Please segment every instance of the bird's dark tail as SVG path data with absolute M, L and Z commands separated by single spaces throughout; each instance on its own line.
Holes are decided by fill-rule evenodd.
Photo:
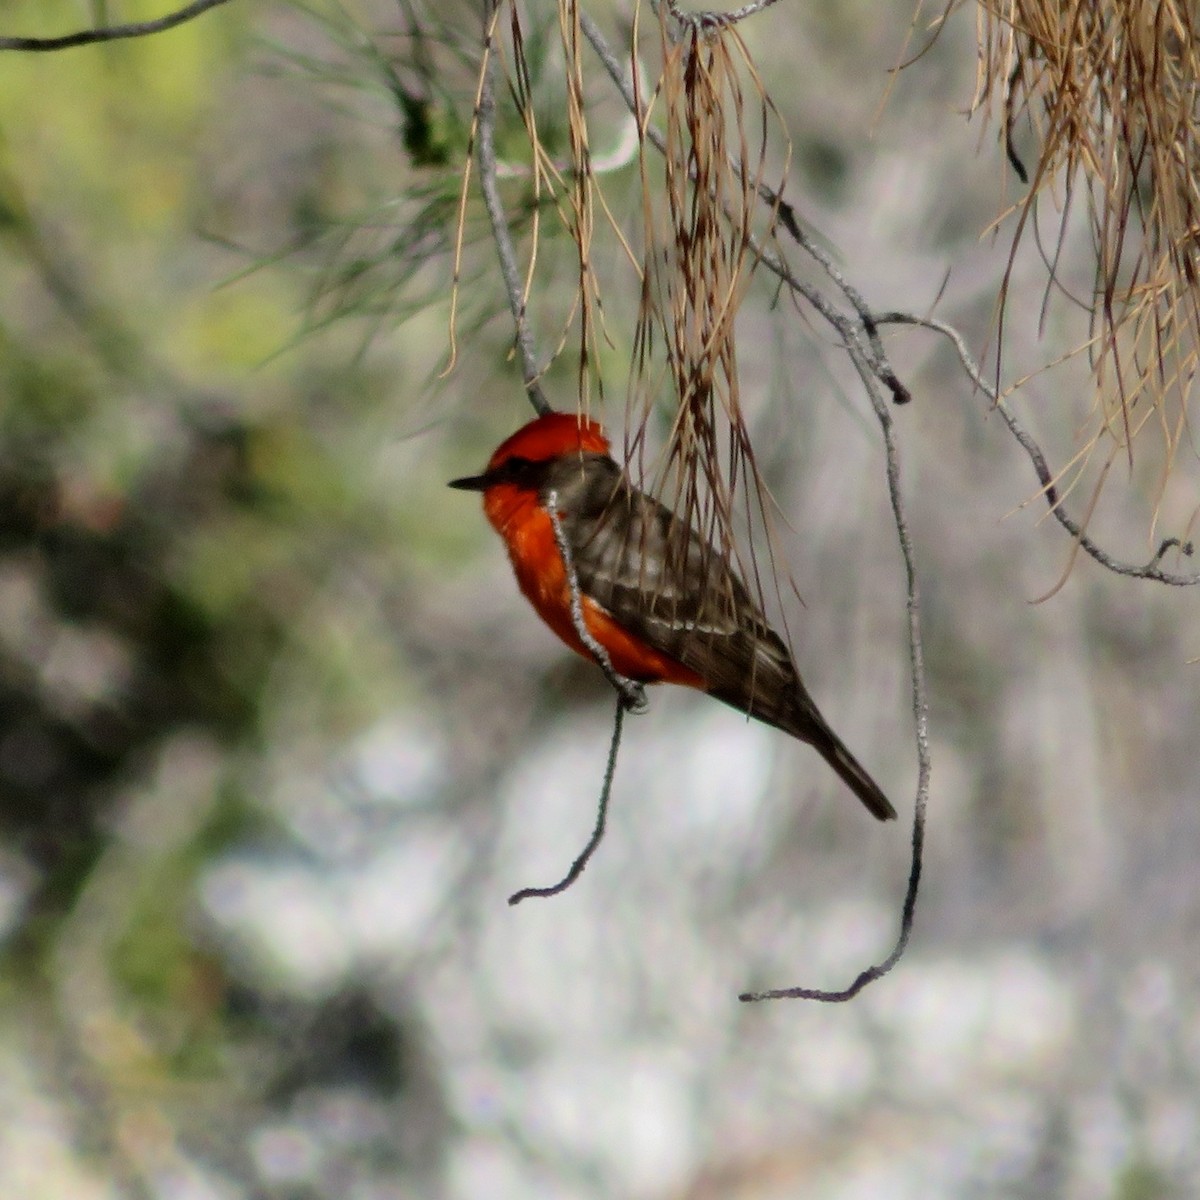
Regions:
M 898 814 L 879 787 L 843 743 L 824 722 L 820 721 L 805 737 L 875 817 L 880 820 L 894 819 Z
M 775 635 L 771 634 L 771 641 L 759 644 L 775 649 L 775 657 L 764 665 L 775 670 L 748 692 L 740 677 L 731 684 L 706 687 L 709 693 L 724 702 L 813 746 L 873 815 L 880 820 L 895 819 L 897 813 L 880 788 L 827 724 L 796 673 L 787 650 Z

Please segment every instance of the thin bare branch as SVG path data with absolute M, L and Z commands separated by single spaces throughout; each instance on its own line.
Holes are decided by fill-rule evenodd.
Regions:
M 1173 547 L 1189 557 L 1193 552 L 1192 543 L 1167 538 L 1152 558 L 1144 565 L 1128 563 L 1112 556 L 1086 534 L 1085 527 L 1071 518 L 1066 511 L 1052 472 L 1039 445 L 1014 414 L 1003 398 L 985 379 L 959 332 L 952 326 L 937 319 L 901 312 L 889 312 L 876 317 L 876 325 L 903 324 L 927 328 L 948 338 L 954 345 L 964 369 L 975 385 L 990 402 L 1030 459 L 1051 513 L 1061 526 L 1075 539 L 1082 550 L 1103 566 L 1117 574 L 1182 587 L 1200 585 L 1200 574 L 1186 574 L 1163 570 L 1160 564 L 1165 553 Z
M 918 778 L 912 829 L 910 867 L 897 939 L 890 953 L 882 960 L 862 971 L 846 989 L 834 991 L 795 987 L 740 994 L 739 1001 L 750 1002 L 777 999 L 806 999 L 829 1003 L 845 1003 L 859 994 L 867 985 L 890 972 L 902 956 L 911 937 L 922 870 L 931 764 L 928 729 L 928 699 L 920 616 L 920 596 L 913 548 L 902 494 L 899 450 L 891 411 L 880 392 L 874 367 L 859 349 L 847 347 L 880 423 L 885 447 L 886 473 L 897 538 L 905 567 L 912 701 L 918 761 Z
M 739 8 L 726 11 L 715 10 L 693 11 L 681 11 L 677 4 L 672 0 L 666 6 L 671 16 L 683 26 L 694 27 L 702 31 L 731 26 L 772 6 L 778 0 L 755 0 Z
M 739 231 L 754 257 L 812 305 L 836 331 L 860 375 L 883 431 L 887 479 L 898 539 L 906 573 L 912 695 L 918 763 L 918 781 L 913 824 L 911 864 L 897 940 L 885 959 L 861 972 L 848 988 L 837 991 L 795 987 L 743 994 L 738 998 L 747 1002 L 774 999 L 807 999 L 825 1002 L 845 1002 L 892 969 L 903 954 L 911 936 L 921 876 L 928 790 L 931 766 L 928 737 L 928 699 L 920 621 L 920 602 L 913 551 L 902 494 L 899 454 L 891 413 L 880 388 L 886 388 L 895 403 L 906 403 L 910 395 L 892 369 L 878 333 L 878 321 L 864 299 L 835 266 L 830 257 L 805 234 L 791 206 L 758 177 L 751 188 L 768 205 L 799 246 L 818 263 L 845 298 L 855 315 L 845 314 L 818 289 L 799 280 L 783 258 L 752 233 L 744 222 Z M 580 27 L 643 128 L 648 141 L 670 158 L 665 139 L 646 121 L 634 89 L 595 23 L 584 15 Z M 739 162 L 729 160 L 737 176 L 745 175 Z M 727 218 L 734 222 L 738 214 L 726 212 Z M 705 182 L 694 178 L 697 188 Z
M 621 698 L 625 710 L 636 713 L 643 712 L 647 706 L 644 686 L 616 672 L 606 648 L 593 636 L 584 619 L 580 586 L 574 566 L 570 545 L 563 529 L 558 509 L 556 490 L 551 489 L 546 499 L 545 508 L 551 522 L 557 548 L 563 560 L 570 595 L 572 622 L 580 640 L 599 665 L 606 678 Z
M 528 319 L 525 296 L 514 248 L 498 187 L 495 147 L 495 16 L 498 6 L 492 6 L 488 19 L 484 71 L 477 112 L 477 155 L 482 193 L 497 250 L 503 280 L 515 326 L 515 343 L 521 359 L 524 384 L 532 406 L 540 416 L 552 411 L 539 383 L 543 368 L 539 366 Z
M 572 623 L 581 641 L 593 656 L 616 692 L 617 698 L 612 736 L 594 828 L 584 847 L 561 880 L 550 886 L 522 888 L 508 898 L 508 905 L 513 906 L 531 897 L 552 897 L 566 891 L 580 876 L 603 839 L 611 790 L 622 733 L 624 716 L 627 711 L 635 714 L 644 711 L 647 705 L 644 686 L 621 675 L 616 671 L 606 650 L 592 634 L 584 619 L 581 591 L 570 548 L 559 514 L 556 491 L 551 490 L 546 501 L 546 509 L 551 522 L 557 547 L 562 557 L 570 595 Z
M 618 692 L 614 715 L 613 732 L 594 827 L 584 847 L 562 879 L 552 885 L 537 887 L 525 887 L 512 894 L 507 901 L 510 906 L 514 906 L 529 898 L 546 898 L 558 895 L 567 890 L 580 876 L 603 839 L 606 827 L 607 814 L 626 709 L 625 697 Z
M 174 28 L 201 15 L 205 12 L 224 4 L 228 0 L 194 0 L 183 8 L 159 18 L 147 21 L 79 31 L 66 35 L 48 38 L 0 36 L 0 50 L 31 52 L 58 51 L 86 45 L 148 36 Z

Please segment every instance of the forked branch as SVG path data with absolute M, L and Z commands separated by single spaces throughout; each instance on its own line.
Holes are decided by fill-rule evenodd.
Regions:
M 875 317 L 877 325 L 900 324 L 925 328 L 946 336 L 954 346 L 965 371 L 975 386 L 985 397 L 1030 459 L 1051 514 L 1089 556 L 1115 574 L 1180 587 L 1200 585 L 1200 573 L 1189 574 L 1164 570 L 1160 564 L 1167 552 L 1174 548 L 1187 557 L 1193 553 L 1192 543 L 1173 538 L 1164 539 L 1151 559 L 1144 565 L 1133 564 L 1117 558 L 1096 543 L 1085 531 L 1085 527 L 1069 515 L 1055 483 L 1055 478 L 1039 445 L 1013 412 L 1005 400 L 985 378 L 958 331 L 951 325 L 938 319 L 902 312 L 886 312 Z

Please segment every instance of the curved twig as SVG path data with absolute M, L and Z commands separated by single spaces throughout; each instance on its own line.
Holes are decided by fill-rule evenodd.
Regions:
M 587 627 L 582 608 L 582 596 L 569 545 L 564 532 L 558 508 L 556 490 L 550 490 L 545 506 L 551 522 L 557 547 L 563 560 L 569 590 L 572 621 L 577 635 L 594 658 L 615 690 L 617 697 L 612 738 L 593 830 L 584 847 L 562 879 L 553 885 L 520 889 L 509 897 L 508 902 L 511 907 L 530 897 L 551 897 L 566 891 L 580 876 L 603 839 L 611 790 L 622 733 L 625 712 L 639 713 L 645 710 L 647 703 L 642 685 L 619 674 L 615 669 L 607 652 Z
M 682 26 L 709 30 L 733 25 L 772 6 L 778 0 L 753 0 L 739 8 L 726 11 L 716 10 L 692 11 L 681 11 L 674 0 L 669 0 L 668 9 L 672 17 Z
M 871 982 L 887 974 L 904 954 L 912 932 L 921 876 L 931 764 L 928 733 L 928 699 L 920 620 L 920 598 L 913 547 L 902 497 L 899 452 L 891 411 L 879 391 L 874 368 L 859 349 L 847 347 L 879 420 L 884 438 L 887 480 L 897 536 L 905 568 L 912 699 L 918 760 L 918 778 L 912 830 L 910 868 L 897 940 L 886 958 L 862 971 L 847 988 L 835 991 L 798 987 L 781 988 L 740 994 L 739 999 L 745 1003 L 776 999 L 805 999 L 831 1003 L 849 1002 Z
M 503 280 L 515 326 L 515 344 L 521 359 L 524 384 L 532 406 L 540 416 L 553 410 L 538 383 L 543 369 L 538 363 L 514 247 L 499 192 L 495 146 L 495 16 L 498 5 L 491 4 L 486 28 L 485 63 L 476 115 L 477 129 L 477 158 L 480 175 L 480 186 L 495 242 Z
M 560 894 L 569 888 L 580 876 L 603 839 L 611 790 L 622 732 L 623 720 L 627 707 L 623 696 L 618 691 L 614 717 L 613 731 L 602 788 L 598 805 L 595 826 L 584 847 L 562 879 L 553 885 L 541 887 L 524 887 L 508 897 L 508 905 L 514 906 L 529 898 L 546 898 Z
M 888 485 L 906 577 L 913 704 L 919 771 L 913 828 L 911 865 L 897 941 L 887 958 L 862 972 L 849 987 L 839 992 L 795 987 L 740 995 L 742 1001 L 793 998 L 843 1003 L 858 994 L 867 984 L 889 972 L 903 954 L 911 934 L 920 881 L 930 768 L 927 689 L 920 624 L 920 604 L 913 551 L 901 492 L 899 457 L 891 414 L 878 388 L 887 388 L 896 404 L 906 403 L 911 396 L 890 365 L 877 329 L 879 322 L 864 299 L 837 268 L 830 257 L 805 234 L 791 206 L 771 190 L 760 185 L 758 194 L 780 214 L 780 222 L 801 248 L 814 259 L 843 294 L 856 316 L 846 315 L 819 290 L 799 279 L 783 259 L 747 232 L 747 243 L 757 258 L 795 293 L 802 296 L 834 328 L 859 372 L 883 430 Z M 666 151 L 661 135 L 642 120 L 636 96 L 598 26 L 587 14 L 580 14 L 581 29 L 631 110 L 645 127 L 645 135 L 660 152 Z
M 57 51 L 86 45 L 147 36 L 168 30 L 191 20 L 209 10 L 228 2 L 228 0 L 194 0 L 189 4 L 175 12 L 153 20 L 79 31 L 58 37 L 24 37 L 0 36 L 0 50 L 35 52 Z
M 1192 543 L 1167 538 L 1148 562 L 1141 566 L 1115 558 L 1090 538 L 1082 525 L 1067 514 L 1042 450 L 995 389 L 983 377 L 962 336 L 953 326 L 936 319 L 903 312 L 890 312 L 875 317 L 877 325 L 903 324 L 926 328 L 947 337 L 955 347 L 964 369 L 975 385 L 990 402 L 1030 459 L 1052 515 L 1088 555 L 1115 574 L 1158 582 L 1170 586 L 1183 587 L 1200 585 L 1200 574 L 1187 574 L 1163 570 L 1159 564 L 1167 551 L 1174 547 L 1189 557 L 1193 552 Z

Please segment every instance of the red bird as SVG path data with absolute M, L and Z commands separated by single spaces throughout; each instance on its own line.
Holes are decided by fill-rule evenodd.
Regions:
M 549 413 L 530 422 L 496 448 L 483 474 L 454 480 L 448 486 L 482 492 L 485 514 L 505 542 L 519 586 L 543 620 L 572 650 L 593 661 L 573 621 L 571 590 L 551 510 L 570 554 L 587 631 L 606 651 L 617 673 L 641 683 L 669 682 L 694 687 L 813 746 L 877 819 L 897 816 L 886 796 L 825 722 L 801 680 L 790 653 L 725 556 L 656 499 L 636 489 L 610 454 L 610 444 L 599 424 L 573 414 Z

